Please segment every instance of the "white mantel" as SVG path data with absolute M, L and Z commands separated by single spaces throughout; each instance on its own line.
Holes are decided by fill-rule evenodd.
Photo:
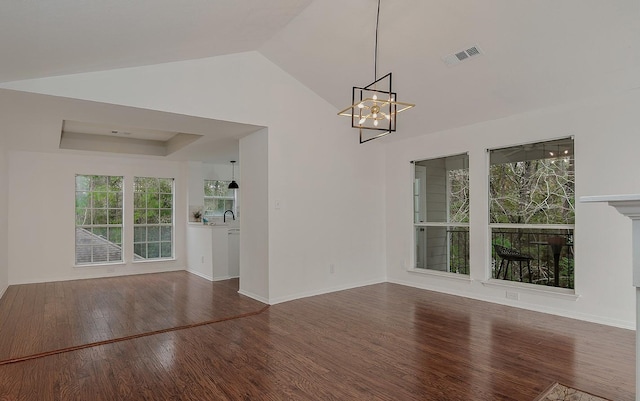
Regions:
M 632 236 L 633 256 L 632 260 L 633 278 L 633 284 L 636 288 L 636 401 L 640 401 L 640 394 L 637 389 L 640 389 L 640 335 L 639 337 L 640 329 L 640 194 L 619 194 L 617 195 L 587 196 L 580 197 L 580 202 L 588 203 L 593 202 L 606 202 L 620 213 L 628 217 L 632 220 Z

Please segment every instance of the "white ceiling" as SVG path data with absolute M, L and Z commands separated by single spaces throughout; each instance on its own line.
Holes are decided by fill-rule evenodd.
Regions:
M 160 157 L 175 161 L 200 161 L 216 164 L 228 164 L 230 160 L 239 160 L 239 139 L 265 127 L 177 114 L 98 102 L 6 90 L 0 90 L 0 108 L 3 112 L 2 126 L 5 133 L 4 144 L 10 149 L 43 152 L 61 152 L 77 154 L 96 151 L 96 143 L 100 151 L 135 157 Z M 109 129 L 132 133 L 131 135 L 117 134 L 109 136 Z M 65 143 L 65 134 L 70 136 L 70 142 Z M 34 117 L 32 110 L 38 110 L 38 115 Z
M 404 132 L 396 138 L 433 132 L 537 109 L 588 97 L 640 87 L 640 2 L 636 0 L 455 0 L 382 0 L 379 34 L 379 76 L 392 71 L 398 100 L 416 103 L 417 107 L 402 114 L 408 125 L 422 127 L 420 132 Z M 136 0 L 29 0 L 9 0 L 0 2 L 0 82 L 214 56 L 256 49 L 340 110 L 351 102 L 351 86 L 364 86 L 374 80 L 373 64 L 376 0 Z M 444 57 L 474 45 L 480 46 L 484 54 L 451 67 L 442 62 Z M 402 133 L 403 121 L 398 121 L 398 131 Z
M 149 140 L 166 142 L 179 134 L 179 132 L 163 130 L 145 129 L 141 128 L 110 124 L 101 124 L 89 122 L 65 120 L 62 127 L 62 133 L 69 133 L 99 136 L 114 136 L 126 139 Z
M 31 78 L 102 70 L 208 57 L 257 49 L 279 31 L 309 4 L 312 0 L 134 0 L 3 0 L 0 4 L 0 52 L 3 56 L 0 65 L 0 83 Z
M 401 132 L 403 119 L 423 128 L 422 132 L 404 132 L 396 138 L 427 133 L 498 118 L 591 96 L 640 86 L 640 2 L 636 0 L 538 0 L 534 1 L 512 0 L 382 0 L 380 13 L 378 75 L 393 71 L 394 87 L 400 100 L 416 103 L 416 108 L 403 114 L 397 125 Z M 373 81 L 373 64 L 376 0 L 316 0 L 261 48 L 262 53 L 314 90 L 338 109 L 348 106 L 351 100 L 351 87 L 367 85 Z M 443 63 L 443 57 L 477 44 L 485 53 L 452 67 Z

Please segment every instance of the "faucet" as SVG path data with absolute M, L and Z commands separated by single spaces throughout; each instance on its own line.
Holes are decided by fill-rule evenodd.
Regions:
M 223 222 L 227 223 L 226 222 L 226 216 L 227 212 L 231 212 L 231 213 L 233 220 L 235 220 L 235 216 L 233 211 L 230 209 L 229 209 L 225 211 L 223 215 Z

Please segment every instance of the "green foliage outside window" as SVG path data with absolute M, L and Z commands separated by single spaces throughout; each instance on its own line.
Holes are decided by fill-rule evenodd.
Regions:
M 235 201 L 235 189 L 228 189 L 229 181 L 213 180 L 204 180 L 204 204 L 205 216 L 222 216 L 226 210 L 232 210 L 236 214 Z
M 76 238 L 76 265 L 120 261 L 122 260 L 122 232 L 123 216 L 122 212 L 123 182 L 123 177 L 119 176 L 84 175 L 76 175 L 75 208 Z
M 173 179 L 169 178 L 141 177 L 134 177 L 134 252 L 136 258 L 149 259 L 173 258 L 172 242 L 173 238 Z

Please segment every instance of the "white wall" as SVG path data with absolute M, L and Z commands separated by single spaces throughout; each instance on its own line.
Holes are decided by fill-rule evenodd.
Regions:
M 240 221 L 240 254 L 239 258 L 240 286 L 239 292 L 265 302 L 270 302 L 269 281 L 270 270 L 269 203 L 269 162 L 267 149 L 269 145 L 268 129 L 264 129 L 241 139 L 240 144 L 240 155 L 244 163 L 242 183 L 238 191 L 242 191 L 244 195 L 240 200 L 240 205 L 243 215 Z
M 185 213 L 179 213 L 186 209 L 186 180 L 182 163 L 132 158 L 121 158 L 42 153 L 19 151 L 9 151 L 9 167 L 8 204 L 9 210 L 8 229 L 10 234 L 8 242 L 9 282 L 15 284 L 133 274 L 184 269 L 186 265 L 185 254 Z M 85 267 L 74 267 L 75 257 L 75 174 L 120 175 L 125 176 L 125 183 L 132 184 L 134 176 L 175 178 L 175 260 L 133 263 L 132 226 L 125 225 L 123 240 L 126 260 L 126 264 Z M 125 191 L 125 221 L 133 221 L 133 209 L 128 207 L 132 194 Z
M 187 200 L 189 209 L 187 219 L 192 222 L 195 222 L 194 212 L 198 211 L 202 212 L 204 205 L 204 196 L 203 173 L 203 163 L 198 161 L 187 162 L 188 176 L 188 187 Z
M 388 276 L 390 281 L 460 295 L 629 328 L 635 327 L 635 301 L 631 278 L 631 225 L 628 219 L 620 215 L 612 208 L 602 204 L 576 204 L 575 255 L 576 274 L 575 289 L 578 299 L 516 289 L 520 301 L 506 300 L 505 288 L 482 285 L 489 276 L 489 251 L 487 197 L 487 149 L 575 135 L 576 196 L 633 193 L 640 193 L 640 158 L 637 154 L 640 144 L 640 136 L 637 131 L 637 115 L 640 108 L 640 90 L 614 96 L 474 125 L 392 143 L 387 146 L 386 202 Z M 470 183 L 471 281 L 463 281 L 431 275 L 407 272 L 413 254 L 412 239 L 411 161 L 468 152 L 470 157 Z
M 246 123 L 270 127 L 241 146 L 242 190 L 259 187 L 250 183 L 251 168 L 247 169 L 247 154 L 255 154 L 257 166 L 267 157 L 267 168 L 255 177 L 268 177 L 268 203 L 243 201 L 241 274 L 242 290 L 274 303 L 297 297 L 384 280 L 455 294 L 630 328 L 634 326 L 634 292 L 631 283 L 631 230 L 629 221 L 606 205 L 576 204 L 576 299 L 520 290 L 520 301 L 506 300 L 504 289 L 483 285 L 488 275 L 489 254 L 487 225 L 486 172 L 486 149 L 575 135 L 576 196 L 640 192 L 640 158 L 635 154 L 640 141 L 636 131 L 636 115 L 640 105 L 640 95 L 636 92 L 517 116 L 390 143 L 357 144 L 357 135 L 344 120 L 334 117 L 336 110 L 259 54 L 253 52 L 214 58 L 29 81 L 8 85 L 17 89 Z M 463 281 L 406 272 L 412 257 L 411 166 L 408 161 L 458 154 L 469 151 L 471 183 L 471 281 Z M 79 166 L 94 166 L 93 159 L 69 159 L 65 156 L 27 154 L 34 161 L 18 160 L 19 152 L 12 155 L 10 208 L 9 231 L 21 239 L 9 239 L 9 245 L 27 253 L 30 243 L 22 216 L 38 205 L 19 203 L 19 194 L 35 195 L 35 190 L 15 183 L 39 174 L 53 180 L 52 167 L 61 167 L 66 175 Z M 68 260 L 59 255 L 54 260 L 33 256 L 32 262 L 55 266 L 50 272 L 45 266 L 38 267 L 38 279 L 69 277 Z M 20 270 L 28 267 L 11 252 L 9 263 L 10 280 L 29 280 Z M 257 218 L 267 212 L 266 221 L 255 223 L 254 240 L 260 244 L 258 252 L 247 247 L 250 212 Z M 39 233 L 36 242 L 49 252 L 58 249 L 43 239 Z M 417 131 L 420 127 L 403 124 L 403 132 Z M 52 185 L 41 177 L 35 179 L 50 190 Z M 23 119 L 18 128 L 32 124 L 31 120 Z M 53 202 L 59 207 L 67 207 L 65 200 Z M 260 147 L 266 152 L 258 157 Z
M 2 85 L 17 89 L 223 120 L 240 122 L 268 127 L 268 148 L 263 150 L 268 156 L 268 260 L 260 263 L 268 263 L 269 302 L 277 302 L 303 296 L 385 280 L 384 223 L 384 153 L 381 144 L 358 145 L 357 133 L 350 128 L 349 121 L 336 116 L 337 110 L 258 53 L 250 52 L 214 58 L 35 80 Z M 242 215 L 241 224 L 241 283 L 247 273 L 243 260 L 254 251 L 244 245 L 245 235 L 250 227 L 245 225 L 249 205 L 241 200 Z M 248 187 L 247 157 L 243 152 L 240 159 L 242 166 L 242 191 Z M 349 88 L 345 88 L 345 100 L 350 99 Z M 274 200 L 280 201 L 280 210 L 274 207 Z M 255 213 L 263 212 L 267 207 L 263 205 Z M 330 273 L 330 265 L 334 265 L 334 273 Z
M 204 179 L 213 180 L 219 180 L 230 181 L 234 174 L 236 182 L 240 183 L 240 179 L 241 175 L 240 171 L 241 167 L 241 160 L 236 160 L 234 171 L 232 171 L 232 167 L 230 163 L 224 164 L 217 164 L 203 163 L 202 170 L 203 168 L 203 175 Z
M 8 274 L 8 200 L 8 191 L 0 191 L 0 296 L 1 298 L 8 286 L 9 281 Z M 0 132 L 0 187 L 7 188 L 9 180 L 8 177 L 8 159 L 4 141 L 5 136 L 5 132 Z
M 187 265 L 186 270 L 210 281 L 214 281 L 213 262 L 212 237 L 212 229 L 202 224 L 194 224 L 188 224 L 186 231 Z

